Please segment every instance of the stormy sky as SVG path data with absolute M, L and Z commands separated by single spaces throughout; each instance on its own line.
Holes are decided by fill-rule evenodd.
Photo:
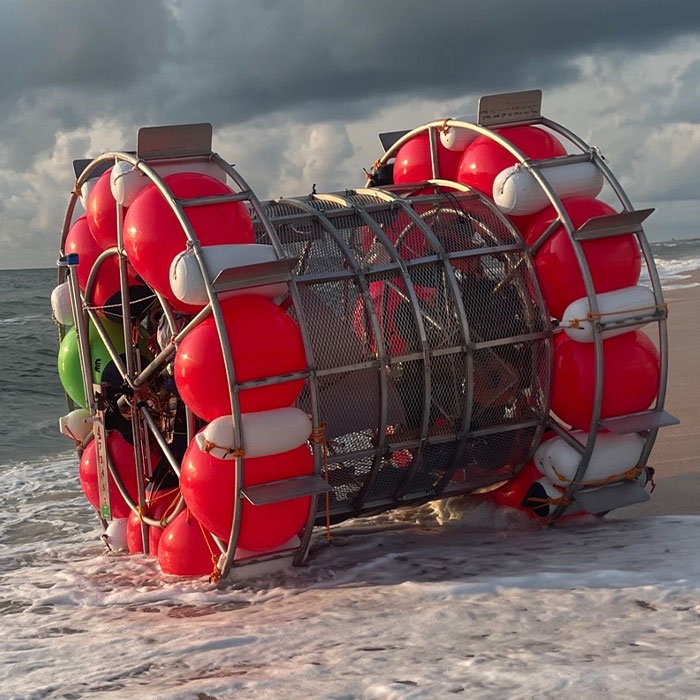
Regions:
M 72 160 L 111 150 L 133 149 L 139 125 L 211 121 L 215 128 L 215 149 L 236 165 L 261 197 L 305 194 L 315 182 L 320 192 L 362 184 L 362 170 L 380 155 L 378 132 L 412 127 L 427 120 L 472 113 L 481 94 L 540 87 L 544 92 L 544 113 L 600 147 L 636 205 L 657 207 L 646 229 L 652 239 L 700 237 L 700 4 L 695 0 L 585 0 L 159 0 L 0 0 L 0 267 L 50 267 L 55 261 L 59 230 L 72 182 Z

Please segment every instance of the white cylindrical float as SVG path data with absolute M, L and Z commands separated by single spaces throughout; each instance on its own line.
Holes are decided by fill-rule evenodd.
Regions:
M 211 275 L 212 281 L 223 269 L 236 268 L 260 263 L 277 261 L 277 256 L 272 246 L 260 244 L 224 244 L 220 245 L 203 246 L 202 251 L 206 266 Z M 187 249 L 173 258 L 170 267 L 170 285 L 175 296 L 183 302 L 194 305 L 203 305 L 209 302 L 199 264 L 192 250 Z M 282 282 L 226 292 L 219 298 L 226 298 L 247 294 L 255 294 L 271 298 L 281 297 L 287 293 L 288 288 L 286 282 Z
M 95 177 L 89 179 L 83 183 L 81 187 L 79 200 L 84 210 L 87 212 L 87 204 L 89 195 L 92 189 L 93 189 L 99 178 Z
M 550 205 L 549 199 L 530 172 L 520 164 L 502 170 L 495 178 L 493 185 L 493 198 L 496 205 L 505 214 L 522 216 L 538 212 Z M 600 192 L 604 183 L 603 173 L 591 162 L 581 162 L 548 167 L 541 171 L 560 199 L 573 196 L 596 197 Z
M 59 419 L 59 429 L 60 433 L 79 443 L 83 443 L 86 438 L 92 433 L 93 427 L 90 411 L 86 409 L 80 408 L 72 411 Z
M 311 434 L 312 426 L 309 416 L 298 408 L 291 407 L 243 414 L 241 418 L 241 428 L 242 440 L 245 456 L 249 458 L 260 457 L 287 452 L 296 448 L 305 443 Z M 234 455 L 230 451 L 233 447 L 233 425 L 231 415 L 215 418 L 195 438 L 200 449 L 219 459 L 233 459 Z
M 60 324 L 66 326 L 73 325 L 74 321 L 72 312 L 69 283 L 66 281 L 56 286 L 51 293 L 51 306 L 54 319 Z
M 440 139 L 442 146 L 448 150 L 452 151 L 461 152 L 475 139 L 479 136 L 478 131 L 455 126 L 446 126 L 439 130 Z M 472 117 L 456 117 L 454 121 L 471 121 Z
M 548 500 L 556 501 L 561 498 L 562 494 L 554 485 L 549 478 L 544 476 L 531 484 L 522 503 L 522 507 L 529 508 L 533 510 L 538 517 L 547 517 L 553 513 L 557 506 L 555 503 L 547 503 Z
M 596 295 L 601 322 L 608 323 L 628 319 L 636 315 L 641 316 L 650 316 L 656 307 L 656 303 L 653 291 L 649 288 L 638 285 Z M 594 341 L 593 322 L 590 313 L 590 305 L 587 297 L 583 297 L 570 303 L 563 314 L 561 324 L 566 334 L 572 339 L 579 342 L 589 343 Z M 635 325 L 618 328 L 605 329 L 602 334 L 604 339 L 626 333 L 642 327 L 646 323 L 640 323 Z
M 129 207 L 141 191 L 151 183 L 150 178 L 137 168 L 125 161 L 119 161 L 113 166 L 110 176 L 110 185 L 112 194 L 117 203 L 121 203 L 125 207 Z M 226 183 L 226 173 L 217 165 L 210 161 L 193 161 L 185 163 L 181 162 L 148 164 L 163 178 L 173 174 L 184 172 L 193 172 L 207 175 Z
M 587 484 L 604 480 L 617 475 L 622 475 L 637 466 L 646 440 L 636 433 L 624 435 L 602 433 L 597 436 L 595 446 L 582 483 Z M 553 484 L 566 487 L 574 479 L 581 457 L 578 451 L 571 447 L 561 438 L 558 437 L 547 441 L 539 446 L 534 455 L 534 462 L 541 474 L 548 477 Z M 586 444 L 588 433 L 573 433 L 582 444 Z
M 111 551 L 128 551 L 127 532 L 128 518 L 119 518 L 111 521 L 108 525 L 101 537 L 104 542 Z

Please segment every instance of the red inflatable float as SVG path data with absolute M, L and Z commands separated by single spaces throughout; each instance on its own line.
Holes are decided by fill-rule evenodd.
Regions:
M 204 530 L 202 526 L 186 508 L 168 526 L 163 532 L 158 547 L 158 561 L 163 573 L 181 576 L 201 576 L 209 574 L 213 571 L 218 559 L 219 550 L 211 535 Z
M 98 178 L 94 186 L 90 191 L 87 202 L 87 220 L 91 233 L 99 247 L 103 250 L 117 245 L 117 225 L 116 202 L 111 192 L 110 181 L 111 168 Z M 123 218 L 127 209 L 122 209 Z
M 659 353 L 649 337 L 640 330 L 603 340 L 604 361 L 603 397 L 601 419 L 647 410 L 657 395 L 659 379 Z M 595 383 L 595 349 L 592 343 L 579 343 L 560 333 L 555 344 L 551 400 L 551 409 L 565 423 L 582 430 L 589 430 L 592 413 Z
M 394 162 L 393 175 L 395 183 L 418 183 L 433 179 L 429 137 L 427 133 L 423 133 L 412 138 L 400 147 Z M 455 180 L 462 153 L 447 150 L 438 139 L 437 143 L 438 163 L 440 179 Z
M 108 433 L 107 440 L 107 446 L 112 462 L 124 485 L 129 496 L 136 502 L 138 498 L 134 448 L 118 431 L 114 430 Z M 93 439 L 85 449 L 81 458 L 79 475 L 82 488 L 87 499 L 93 507 L 99 510 L 99 496 L 97 476 L 96 444 Z M 109 480 L 109 493 L 111 509 L 113 518 L 125 518 L 129 516 L 131 511 L 110 475 Z
M 147 500 L 146 515 L 151 518 L 159 520 L 175 507 L 175 502 L 178 497 L 178 488 L 154 491 Z M 143 553 L 143 546 L 141 534 L 140 519 L 137 513 L 130 511 L 127 527 L 127 542 L 129 553 L 134 554 Z M 157 556 L 159 542 L 164 531 L 162 527 L 148 526 L 149 556 Z
M 269 300 L 261 296 L 245 295 L 221 301 L 221 306 L 230 343 L 237 381 L 242 382 L 300 371 L 306 369 L 306 359 L 300 331 L 295 322 L 286 312 Z M 174 370 L 176 384 L 183 401 L 199 416 L 207 421 L 232 413 L 224 363 L 214 319 L 209 317 L 188 334 L 179 345 L 175 359 Z M 241 391 L 239 395 L 241 411 L 245 413 L 289 406 L 294 403 L 304 385 L 304 379 Z
M 103 261 L 98 271 L 92 291 L 90 303 L 111 318 L 121 318 L 121 298 L 119 264 L 118 257 L 114 255 Z M 83 215 L 75 221 L 69 231 L 65 240 L 64 249 L 66 254 L 77 253 L 79 257 L 79 263 L 77 269 L 78 282 L 81 290 L 85 291 L 92 267 L 99 256 L 103 251 L 91 233 L 88 224 L 87 216 Z M 148 297 L 148 290 L 144 285 L 140 284 L 132 267 L 127 265 L 128 282 L 132 301 Z
M 202 451 L 194 440 L 183 457 L 181 473 L 181 490 L 189 509 L 207 529 L 222 538 L 228 538 L 231 526 L 235 488 L 235 460 L 222 460 Z M 311 500 L 308 496 L 256 507 L 244 499 L 238 547 L 246 550 L 261 551 L 272 549 L 286 542 L 301 530 L 307 519 Z M 251 486 L 313 473 L 313 459 L 308 446 L 304 444 L 288 452 L 262 457 L 244 459 L 244 486 Z
M 569 303 L 587 295 L 574 251 L 566 231 L 561 225 L 537 252 L 535 262 L 540 284 L 551 315 L 560 319 Z M 602 293 L 635 285 L 639 279 L 641 266 L 641 256 L 639 246 L 633 234 L 583 241 L 581 245 L 588 263 L 596 293 Z M 570 198 L 561 200 L 574 226 L 578 228 L 591 218 L 616 213 L 610 206 L 598 200 L 589 198 Z M 558 216 L 553 208 L 549 207 L 533 216 L 525 235 L 527 243 L 532 245 Z
M 124 225 L 124 243 L 128 257 L 137 273 L 154 289 L 160 293 L 172 304 L 174 309 L 186 313 L 193 313 L 200 309 L 180 302 L 172 292 L 169 279 L 169 268 L 174 257 L 186 248 L 187 238 L 175 214 L 155 184 L 150 184 L 136 198 L 129 208 Z M 251 221 L 244 204 L 238 201 L 187 208 L 186 214 L 202 246 L 230 243 L 254 243 L 254 235 Z M 178 173 L 164 178 L 164 182 L 171 190 L 175 197 L 184 199 L 218 195 L 232 194 L 232 190 L 219 180 L 200 173 Z
M 489 199 L 493 199 L 493 184 L 496 177 L 501 171 L 514 165 L 518 160 L 512 154 L 491 138 L 487 136 L 479 136 L 466 148 L 461 158 L 456 178 L 458 182 L 465 184 L 485 194 Z M 559 140 L 552 134 L 535 126 L 519 126 L 493 129 L 495 132 L 518 148 L 530 158 L 538 160 L 566 155 L 566 150 Z

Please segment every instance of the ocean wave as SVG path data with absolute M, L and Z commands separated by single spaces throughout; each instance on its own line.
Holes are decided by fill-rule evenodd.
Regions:
M 691 272 L 700 269 L 700 257 L 696 257 L 684 259 L 678 259 L 674 258 L 670 259 L 658 258 L 658 256 L 655 260 L 660 276 L 665 277 L 685 272 Z
M 0 318 L 0 325 L 23 325 L 27 323 L 39 320 L 50 320 L 50 315 L 42 314 L 29 314 L 31 315 L 9 317 L 7 318 Z

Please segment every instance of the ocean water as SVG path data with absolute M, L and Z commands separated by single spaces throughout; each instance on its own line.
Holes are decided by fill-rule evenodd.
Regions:
M 342 698 L 527 697 L 650 697 L 663 690 L 665 697 L 694 696 L 699 679 L 700 570 L 697 554 L 700 518 L 650 518 L 643 522 L 622 520 L 544 533 L 524 519 L 493 511 L 486 504 L 425 507 L 342 525 L 332 544 L 316 540 L 308 568 L 272 573 L 216 589 L 205 580 L 185 581 L 162 576 L 151 558 L 104 555 L 98 521 L 80 491 L 72 444 L 58 433 L 57 420 L 67 409 L 56 371 L 57 332 L 50 315 L 49 295 L 56 279 L 55 270 L 0 271 L 0 698 L 189 698 L 221 700 L 232 697 Z M 700 240 L 655 243 L 654 251 L 665 288 L 693 286 L 690 272 L 700 268 Z

